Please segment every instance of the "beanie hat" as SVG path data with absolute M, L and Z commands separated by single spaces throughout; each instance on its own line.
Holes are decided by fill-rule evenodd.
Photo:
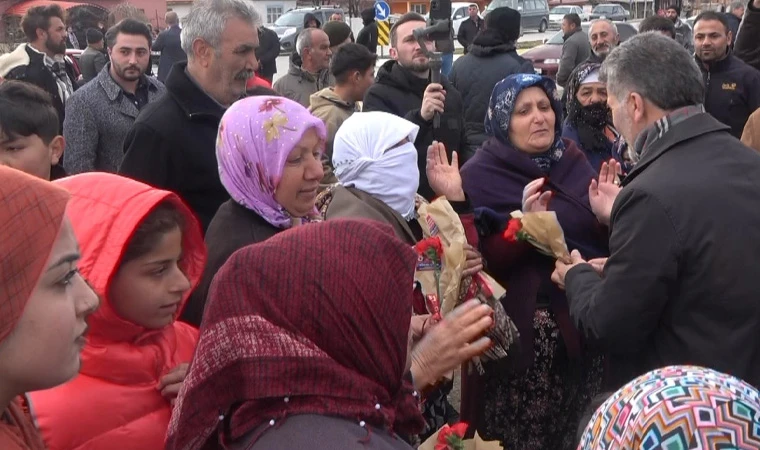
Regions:
M 508 7 L 500 7 L 491 11 L 486 17 L 485 21 L 486 29 L 491 30 L 496 30 L 499 35 L 506 41 L 515 41 L 520 37 L 521 17 L 520 12 Z
M 339 21 L 332 21 L 325 24 L 322 29 L 327 34 L 329 38 L 330 46 L 333 47 L 341 44 L 345 42 L 349 37 L 351 33 L 351 29 L 346 23 Z

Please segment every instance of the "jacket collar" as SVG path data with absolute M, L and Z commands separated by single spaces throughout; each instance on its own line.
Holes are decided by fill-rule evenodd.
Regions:
M 705 68 L 705 64 L 698 56 L 694 56 L 696 62 L 702 72 L 709 72 L 714 73 L 727 71 L 731 67 L 734 57 L 729 49 L 726 55 L 723 59 L 709 63 L 707 63 L 708 68 Z
M 622 183 L 623 186 L 627 185 L 649 165 L 669 150 L 681 143 L 691 139 L 715 132 L 724 131 L 730 131 L 730 127 L 716 120 L 709 114 L 704 112 L 694 114 L 679 122 L 664 127 L 660 125 L 655 124 L 647 130 L 642 131 L 642 134 L 647 133 L 652 130 L 659 130 L 659 137 L 651 142 L 648 148 L 644 150 L 641 159 L 629 173 Z M 644 139 L 640 134 L 638 139 Z
M 115 102 L 122 95 L 123 91 L 122 87 L 111 77 L 110 70 L 111 65 L 110 61 L 98 75 L 97 78 L 98 82 L 111 102 Z M 158 81 L 143 74 L 138 84 L 143 84 L 148 86 L 148 90 L 154 92 L 158 90 Z
M 204 91 L 201 88 L 189 75 L 186 71 L 187 62 L 177 62 L 170 72 L 165 84 L 168 91 L 173 98 L 182 109 L 188 117 L 202 115 L 215 117 L 220 120 L 226 109 Z

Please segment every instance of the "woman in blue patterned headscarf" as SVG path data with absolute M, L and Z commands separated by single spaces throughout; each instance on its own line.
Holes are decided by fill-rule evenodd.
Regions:
M 584 433 L 578 450 L 637 450 L 642 449 L 699 450 L 727 449 L 736 450 L 755 450 L 760 448 L 760 394 L 755 388 L 732 376 L 701 367 L 689 366 L 671 366 L 647 373 L 630 382 L 610 397 L 593 416 Z
M 463 369 L 462 417 L 485 439 L 502 441 L 504 448 L 526 450 L 571 450 L 576 443 L 577 429 L 583 413 L 600 389 L 602 376 L 602 357 L 585 346 L 570 317 L 565 294 L 550 281 L 554 260 L 541 254 L 524 242 L 509 241 L 502 236 L 509 214 L 517 209 L 524 212 L 553 211 L 557 215 L 570 249 L 578 249 L 587 259 L 607 256 L 607 234 L 591 211 L 588 194 L 589 182 L 597 175 L 575 143 L 561 138 L 562 109 L 554 82 L 550 79 L 532 74 L 516 74 L 506 78 L 494 86 L 485 120 L 485 131 L 491 136 L 461 170 L 465 192 L 480 215 L 481 250 L 491 274 L 508 289 L 501 302 L 519 330 L 522 353 L 505 367 L 486 366 L 483 377 Z

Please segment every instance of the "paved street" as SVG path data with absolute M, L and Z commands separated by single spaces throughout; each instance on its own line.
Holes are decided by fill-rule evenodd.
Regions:
M 519 39 L 519 42 L 523 42 L 538 41 L 548 39 L 555 34 L 558 30 L 553 30 L 543 33 L 525 33 L 524 36 Z M 282 55 L 277 58 L 277 73 L 274 77 L 275 81 L 280 76 L 286 73 L 289 67 L 289 55 Z M 378 67 L 389 57 L 387 47 L 382 57 L 378 59 Z M 454 55 L 455 60 L 462 55 Z M 456 47 L 460 47 L 458 43 L 456 43 Z

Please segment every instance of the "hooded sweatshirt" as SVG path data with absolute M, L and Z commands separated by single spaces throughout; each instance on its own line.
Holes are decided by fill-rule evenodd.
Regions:
M 310 96 L 310 103 L 309 112 L 324 122 L 327 128 L 327 136 L 325 156 L 323 160 L 324 176 L 322 184 L 330 184 L 338 182 L 333 173 L 332 161 L 333 147 L 333 142 L 337 131 L 346 119 L 348 119 L 357 109 L 356 104 L 343 101 L 331 88 L 326 88 Z
M 180 364 L 191 360 L 198 338 L 198 331 L 189 325 L 176 321 L 162 329 L 149 330 L 120 318 L 114 310 L 108 297 L 109 286 L 120 265 L 121 258 L 136 228 L 160 202 L 169 201 L 176 205 L 185 217 L 186 225 L 183 234 L 184 257 L 181 266 L 193 289 L 198 284 L 205 262 L 206 254 L 199 223 L 176 195 L 117 175 L 102 173 L 87 173 L 64 179 L 57 183 L 72 194 L 67 213 L 79 242 L 82 256 L 79 268 L 101 299 L 100 308 L 90 316 L 87 343 L 82 353 L 81 374 L 63 386 L 30 394 L 30 405 L 46 444 L 50 450 L 149 450 L 162 449 L 171 414 L 171 406 L 157 388 L 160 378 Z M 190 295 L 190 290 L 183 297 L 177 316 Z

